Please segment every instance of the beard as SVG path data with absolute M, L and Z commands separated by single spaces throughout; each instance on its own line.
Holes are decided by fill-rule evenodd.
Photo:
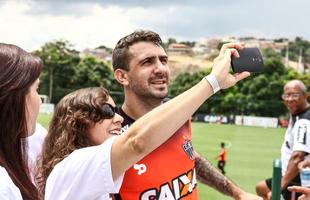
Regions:
M 150 84 L 150 82 L 146 82 L 142 84 L 138 81 L 132 81 L 130 84 L 131 91 L 137 96 L 142 99 L 147 100 L 155 99 L 158 100 L 162 100 L 168 96 L 168 86 L 169 85 L 165 84 L 160 85 Z

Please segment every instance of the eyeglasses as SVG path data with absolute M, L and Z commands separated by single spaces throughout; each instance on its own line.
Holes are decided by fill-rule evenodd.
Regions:
M 105 119 L 112 119 L 115 115 L 116 111 L 117 113 L 117 108 L 111 105 L 112 104 L 105 103 L 101 106 L 100 113 L 101 117 Z
M 299 99 L 300 96 L 302 96 L 302 93 L 291 93 L 289 94 L 282 94 L 282 96 L 281 96 L 283 100 L 288 100 L 290 97 L 292 100 L 296 100 Z

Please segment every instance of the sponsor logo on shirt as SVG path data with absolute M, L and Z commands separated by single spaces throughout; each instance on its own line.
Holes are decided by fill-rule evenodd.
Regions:
M 145 164 L 135 164 L 133 168 L 138 171 L 138 173 L 137 171 L 138 175 L 141 175 L 146 172 L 147 169 Z
M 182 144 L 183 149 L 191 160 L 194 160 L 194 157 L 193 150 L 194 152 L 192 142 L 190 140 L 186 139 L 183 145 Z
M 167 182 L 161 185 L 159 189 L 155 188 L 151 188 L 146 190 L 142 192 L 139 199 L 142 200 L 164 200 L 162 199 L 171 200 L 177 200 L 182 198 L 192 193 L 197 185 L 195 168 L 190 170 L 190 171 L 177 177 L 170 182 L 171 183 Z
M 306 144 L 307 128 L 305 124 L 303 124 L 298 127 L 297 136 L 297 141 L 300 143 L 305 145 Z

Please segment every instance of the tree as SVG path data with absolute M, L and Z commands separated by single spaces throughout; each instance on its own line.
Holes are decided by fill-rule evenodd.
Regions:
M 107 53 L 112 54 L 113 50 L 112 48 L 107 47 L 103 45 L 101 45 L 95 49 L 104 49 Z
M 87 87 L 92 87 L 99 86 L 106 87 L 108 88 L 111 84 L 112 80 L 114 79 L 112 70 L 111 69 L 107 64 L 102 61 L 97 60 L 95 57 L 87 57 L 82 59 L 74 69 L 75 73 L 74 77 L 73 78 L 73 83 L 76 87 L 80 88 Z
M 177 43 L 177 40 L 173 38 L 168 38 L 167 42 L 163 42 L 162 46 L 163 46 L 164 49 L 168 49 L 169 45 L 173 43 Z
M 285 113 L 286 110 L 281 101 L 280 97 L 282 93 L 282 89 L 285 81 L 286 80 L 287 70 L 281 61 L 281 58 L 277 56 L 273 56 L 271 57 L 265 57 L 264 62 L 264 68 L 263 73 L 259 74 L 255 74 L 240 83 L 243 83 L 241 84 L 238 83 L 240 98 L 239 106 L 242 107 L 243 114 L 248 115 L 267 116 L 272 117 L 276 117 Z
M 168 38 L 168 43 L 167 41 L 168 46 L 173 43 L 177 43 L 177 40 L 174 38 Z
M 57 102 L 65 94 L 69 92 L 66 90 L 72 82 L 72 78 L 74 75 L 74 71 L 73 67 L 79 63 L 80 59 L 77 51 L 71 49 L 72 45 L 68 41 L 62 40 L 58 40 L 46 43 L 42 46 L 40 50 L 33 52 L 42 59 L 43 63 L 43 67 L 41 79 L 41 92 L 48 94 L 50 99 L 53 103 Z M 55 96 L 54 93 L 55 89 L 56 91 Z M 56 87 L 54 83 L 57 83 Z
M 264 71 L 260 74 L 253 74 L 247 79 L 243 80 L 233 87 L 225 90 L 222 90 L 213 96 L 199 108 L 198 112 L 213 114 L 223 114 L 227 115 L 234 114 L 240 114 L 262 116 L 276 117 L 287 114 L 287 111 L 281 100 L 281 96 L 284 83 L 288 80 L 298 78 L 302 80 L 306 83 L 310 83 L 310 77 L 305 75 L 300 75 L 292 69 L 287 69 L 281 61 L 281 57 L 270 49 L 264 52 Z M 211 71 L 209 70 L 204 70 L 193 74 L 187 73 L 181 74 L 172 81 L 170 89 L 170 95 L 174 96 L 182 92 L 192 86 L 199 81 Z
M 75 73 L 72 85 L 77 89 L 79 88 L 92 87 L 97 87 L 99 86 L 104 87 L 110 91 L 110 94 L 113 98 L 116 104 L 119 105 L 122 103 L 123 99 L 123 92 L 121 88 L 120 84 L 118 84 L 114 77 L 112 69 L 113 68 L 106 63 L 93 57 L 87 57 L 82 59 L 78 65 L 73 69 L 75 69 Z
M 310 42 L 301 38 L 302 37 L 296 37 L 294 41 L 289 42 L 288 46 L 289 50 L 289 56 L 290 60 L 296 61 L 297 62 L 299 57 L 300 51 L 302 51 L 303 61 L 303 62 L 308 63 L 310 63 L 310 51 L 309 53 L 310 46 Z M 285 54 L 285 50 L 283 50 L 282 53 L 283 56 Z

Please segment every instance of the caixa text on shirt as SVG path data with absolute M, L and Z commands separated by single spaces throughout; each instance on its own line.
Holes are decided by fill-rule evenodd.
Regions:
M 196 187 L 197 183 L 196 178 L 196 174 L 195 169 L 193 169 L 188 172 L 179 176 L 172 180 L 170 184 L 168 182 L 161 185 L 159 189 L 155 188 L 151 188 L 146 190 L 142 192 L 139 199 L 142 200 L 160 200 L 164 199 L 169 200 L 177 200 L 182 198 L 192 193 L 193 191 Z

